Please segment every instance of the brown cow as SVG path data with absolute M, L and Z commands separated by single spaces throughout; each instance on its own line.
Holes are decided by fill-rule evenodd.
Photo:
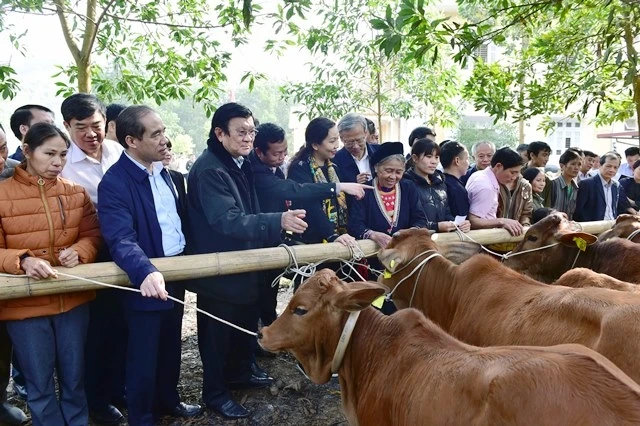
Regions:
M 575 223 L 568 221 L 565 213 L 555 213 L 532 225 L 528 230 L 523 239 L 504 262 L 508 266 L 529 276 L 544 282 L 551 283 L 573 267 L 584 267 L 600 273 L 609 275 L 622 281 L 635 283 L 640 281 L 640 245 L 618 238 L 614 238 L 597 243 L 595 236 L 575 231 Z M 577 243 L 589 239 L 587 249 L 583 252 L 577 247 Z M 533 250 L 527 253 L 517 254 L 528 250 Z
M 332 363 L 339 374 L 343 406 L 347 418 L 352 425 L 401 426 L 428 425 L 640 425 L 640 387 L 604 357 L 580 345 L 562 345 L 550 347 L 501 347 L 481 348 L 465 344 L 448 335 L 415 309 L 404 310 L 386 317 L 368 305 L 386 290 L 374 283 L 344 283 L 330 270 L 324 268 L 301 286 L 282 315 L 270 326 L 262 329 L 259 340 L 261 346 L 268 351 L 290 351 L 315 383 L 326 383 L 331 377 Z M 355 311 L 360 312 L 353 327 L 346 326 Z M 353 330 L 350 339 L 340 332 L 345 328 Z M 341 340 L 344 352 L 336 350 Z
M 440 255 L 425 261 L 437 252 L 437 247 L 425 230 L 412 229 L 398 232 L 378 257 L 388 270 L 381 281 L 392 290 L 393 300 L 399 308 L 410 306 L 418 308 L 447 332 L 467 343 L 481 346 L 504 345 L 521 345 L 548 346 L 565 343 L 579 343 L 603 354 L 635 380 L 640 380 L 640 294 L 596 288 L 573 288 L 545 285 L 508 268 L 489 256 L 479 254 L 457 266 Z
M 601 241 L 616 237 L 628 239 L 636 243 L 640 243 L 640 215 L 622 214 L 616 218 L 616 222 L 613 228 L 604 232 L 598 236 L 598 240 Z
M 635 292 L 640 292 L 640 285 L 622 281 L 605 274 L 598 273 L 586 268 L 575 268 L 566 272 L 557 280 L 552 284 L 556 285 L 576 288 L 595 287 L 611 289 L 620 291 Z

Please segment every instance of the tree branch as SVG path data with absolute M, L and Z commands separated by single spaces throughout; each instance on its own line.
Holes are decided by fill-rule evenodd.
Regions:
M 54 4 L 56 5 L 56 13 L 58 16 L 66 43 L 76 62 L 79 62 L 81 58 L 81 53 L 79 48 L 76 42 L 74 41 L 72 32 L 67 21 L 66 17 L 64 13 L 64 7 L 63 0 L 54 0 Z
M 117 15 L 106 13 L 103 14 L 115 20 L 120 20 L 130 22 L 134 22 L 151 25 L 164 26 L 171 28 L 178 28 L 201 29 L 210 29 L 223 28 L 227 25 L 190 25 L 178 24 L 163 22 L 149 21 L 140 19 L 117 16 Z

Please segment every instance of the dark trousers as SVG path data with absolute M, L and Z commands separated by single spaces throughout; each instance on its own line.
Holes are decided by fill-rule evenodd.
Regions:
M 88 404 L 91 409 L 100 409 L 111 403 L 122 399 L 125 394 L 125 358 L 128 332 L 120 302 L 120 290 L 114 289 L 105 289 L 97 292 L 96 299 L 90 303 L 90 316 L 86 350 L 86 360 L 85 383 Z
M 89 314 L 88 304 L 84 304 L 61 314 L 10 321 L 7 321 L 7 329 L 14 345 L 13 349 L 23 368 L 28 396 L 27 402 L 34 426 L 62 425 L 75 426 L 86 426 L 88 422 L 88 412 L 84 387 L 84 352 Z M 56 395 L 54 380 L 54 371 L 57 376 L 60 393 L 59 401 Z
M 5 402 L 6 400 L 6 390 L 8 386 L 10 375 L 11 363 L 12 345 L 4 322 L 0 322 L 0 403 Z
M 260 319 L 263 326 L 267 326 L 274 322 L 277 318 L 277 313 L 276 309 L 277 305 L 277 299 L 279 288 L 279 282 L 274 286 L 271 286 L 275 278 L 279 276 L 282 272 L 281 270 L 271 270 L 262 272 L 261 275 L 263 282 L 261 283 L 259 300 L 260 310 Z
M 229 381 L 245 381 L 249 379 L 251 374 L 251 365 L 254 361 L 255 337 L 249 335 L 219 322 L 198 312 L 197 320 L 198 330 L 198 345 L 203 367 L 203 388 L 202 399 L 206 405 L 215 405 L 231 397 L 225 383 Z M 251 331 L 256 331 L 259 313 L 259 309 L 256 303 L 244 305 L 225 302 L 198 294 L 197 307 L 203 310 Z
M 182 305 L 175 303 L 172 309 L 157 311 L 136 311 L 124 308 L 125 316 L 128 327 L 128 341 L 126 363 L 126 392 L 128 412 L 128 421 L 130 426 L 154 426 L 154 414 L 162 410 L 171 409 L 179 405 L 180 399 L 177 389 L 180 373 L 181 351 L 181 330 L 183 309 Z M 181 298 L 173 291 L 169 291 L 175 297 Z M 182 300 L 184 297 L 184 290 L 182 290 Z M 168 289 L 171 284 L 166 284 Z

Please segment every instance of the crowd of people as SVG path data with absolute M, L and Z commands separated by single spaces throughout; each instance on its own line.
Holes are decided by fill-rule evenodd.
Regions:
M 325 117 L 313 118 L 305 130 L 305 143 L 284 168 L 288 148 L 284 129 L 272 123 L 258 123 L 251 110 L 238 103 L 223 104 L 213 115 L 206 149 L 198 158 L 189 160 L 187 177 L 168 168 L 173 158 L 162 117 L 148 106 L 103 105 L 93 94 L 74 94 L 63 101 L 61 111 L 66 132 L 54 126 L 54 111 L 39 105 L 25 105 L 14 112 L 9 126 L 22 145 L 8 158 L 5 129 L 0 130 L 0 272 L 25 275 L 35 280 L 58 277 L 57 266 L 71 268 L 82 263 L 113 261 L 126 272 L 137 293 L 116 290 L 86 291 L 0 301 L 0 423 L 22 424 L 26 414 L 5 401 L 10 373 L 16 393 L 27 401 L 33 425 L 87 425 L 90 416 L 96 424 L 115 425 L 125 420 L 119 408 L 126 407 L 130 426 L 153 425 L 162 414 L 186 419 L 200 415 L 204 407 L 182 401 L 177 388 L 180 374 L 182 307 L 167 296 L 183 301 L 186 289 L 197 294 L 197 307 L 251 331 L 276 320 L 277 287 L 270 285 L 281 271 L 251 272 L 170 283 L 149 259 L 252 249 L 288 244 L 338 243 L 353 247 L 358 239 L 371 239 L 384 248 L 397 230 L 420 226 L 436 232 L 467 232 L 472 229 L 503 228 L 513 235 L 554 209 L 580 221 L 611 219 L 624 212 L 636 213 L 640 197 L 640 151 L 636 146 L 625 150 L 626 164 L 615 151 L 601 155 L 571 147 L 560 156 L 560 175 L 551 178 L 544 170 L 552 149 L 544 142 L 498 149 L 489 141 L 475 144 L 470 152 L 458 141 L 437 142 L 434 130 L 419 126 L 409 136 L 410 153 L 405 153 L 401 142 L 380 143 L 374 123 L 359 114 L 348 113 L 337 122 Z M 274 379 L 255 362 L 261 352 L 253 337 L 198 313 L 198 345 L 203 368 L 202 401 L 206 408 L 231 420 L 250 414 L 232 395 L 231 390 L 270 386 Z

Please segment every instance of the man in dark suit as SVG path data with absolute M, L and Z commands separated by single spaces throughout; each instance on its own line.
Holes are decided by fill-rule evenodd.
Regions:
M 617 172 L 620 165 L 620 159 L 615 153 L 611 152 L 604 155 L 600 158 L 600 164 L 599 173 L 592 177 L 582 180 L 579 184 L 574 220 L 581 222 L 586 221 L 612 220 L 622 213 L 629 213 L 636 214 L 636 212 L 630 205 L 623 188 L 618 182 L 613 179 Z
M 159 414 L 169 414 L 176 417 L 194 417 L 202 412 L 201 406 L 182 403 L 177 390 L 180 370 L 182 307 L 167 299 L 168 295 L 179 298 L 178 284 L 165 282 L 164 277 L 151 262 L 150 258 L 182 255 L 186 244 L 176 189 L 169 175 L 159 162 L 165 157 L 166 148 L 165 126 L 157 113 L 147 106 L 131 106 L 122 111 L 115 123 L 118 140 L 125 150 L 118 161 L 106 172 L 98 187 L 100 203 L 99 217 L 103 236 L 115 263 L 126 272 L 133 285 L 140 289 L 141 293 L 123 292 L 122 302 L 129 333 L 126 360 L 126 391 L 129 426 L 153 426 Z
M 338 192 L 342 191 L 357 198 L 363 198 L 365 185 L 354 183 L 311 183 L 301 184 L 292 180 L 286 180 L 281 168 L 287 153 L 287 142 L 284 129 L 274 123 L 263 123 L 256 128 L 257 133 L 254 140 L 254 149 L 248 156 L 254 177 L 256 191 L 259 202 L 261 212 L 283 212 L 287 210 L 289 201 L 323 200 L 332 197 Z M 261 288 L 260 304 L 261 314 L 260 318 L 264 326 L 270 325 L 277 317 L 276 311 L 278 286 L 271 286 L 272 282 L 282 270 L 276 271 L 265 271 L 264 276 L 264 284 Z
M 339 175 L 341 182 L 356 182 L 362 184 L 372 180 L 372 168 L 370 162 L 371 155 L 378 149 L 379 145 L 375 145 L 370 143 L 366 143 L 367 131 L 367 123 L 365 117 L 354 113 L 347 113 L 338 123 L 338 129 L 340 137 L 344 147 L 337 152 L 333 162 L 338 165 Z
M 238 103 L 227 103 L 218 108 L 213 116 L 206 150 L 195 162 L 188 175 L 189 253 L 198 254 L 254 249 L 279 243 L 283 231 L 302 233 L 307 228 L 304 209 L 263 214 L 260 210 L 252 167 L 248 159 L 256 133 L 252 112 Z M 255 338 L 198 313 L 198 344 L 203 366 L 203 384 L 202 399 L 208 408 L 230 419 L 247 417 L 250 413 L 231 396 L 230 389 L 264 387 L 272 384 L 272 379 L 262 370 L 255 369 Z M 261 282 L 259 273 L 247 272 L 230 275 L 194 279 L 187 288 L 198 295 L 198 307 L 248 330 L 256 332 L 259 312 L 258 302 Z

